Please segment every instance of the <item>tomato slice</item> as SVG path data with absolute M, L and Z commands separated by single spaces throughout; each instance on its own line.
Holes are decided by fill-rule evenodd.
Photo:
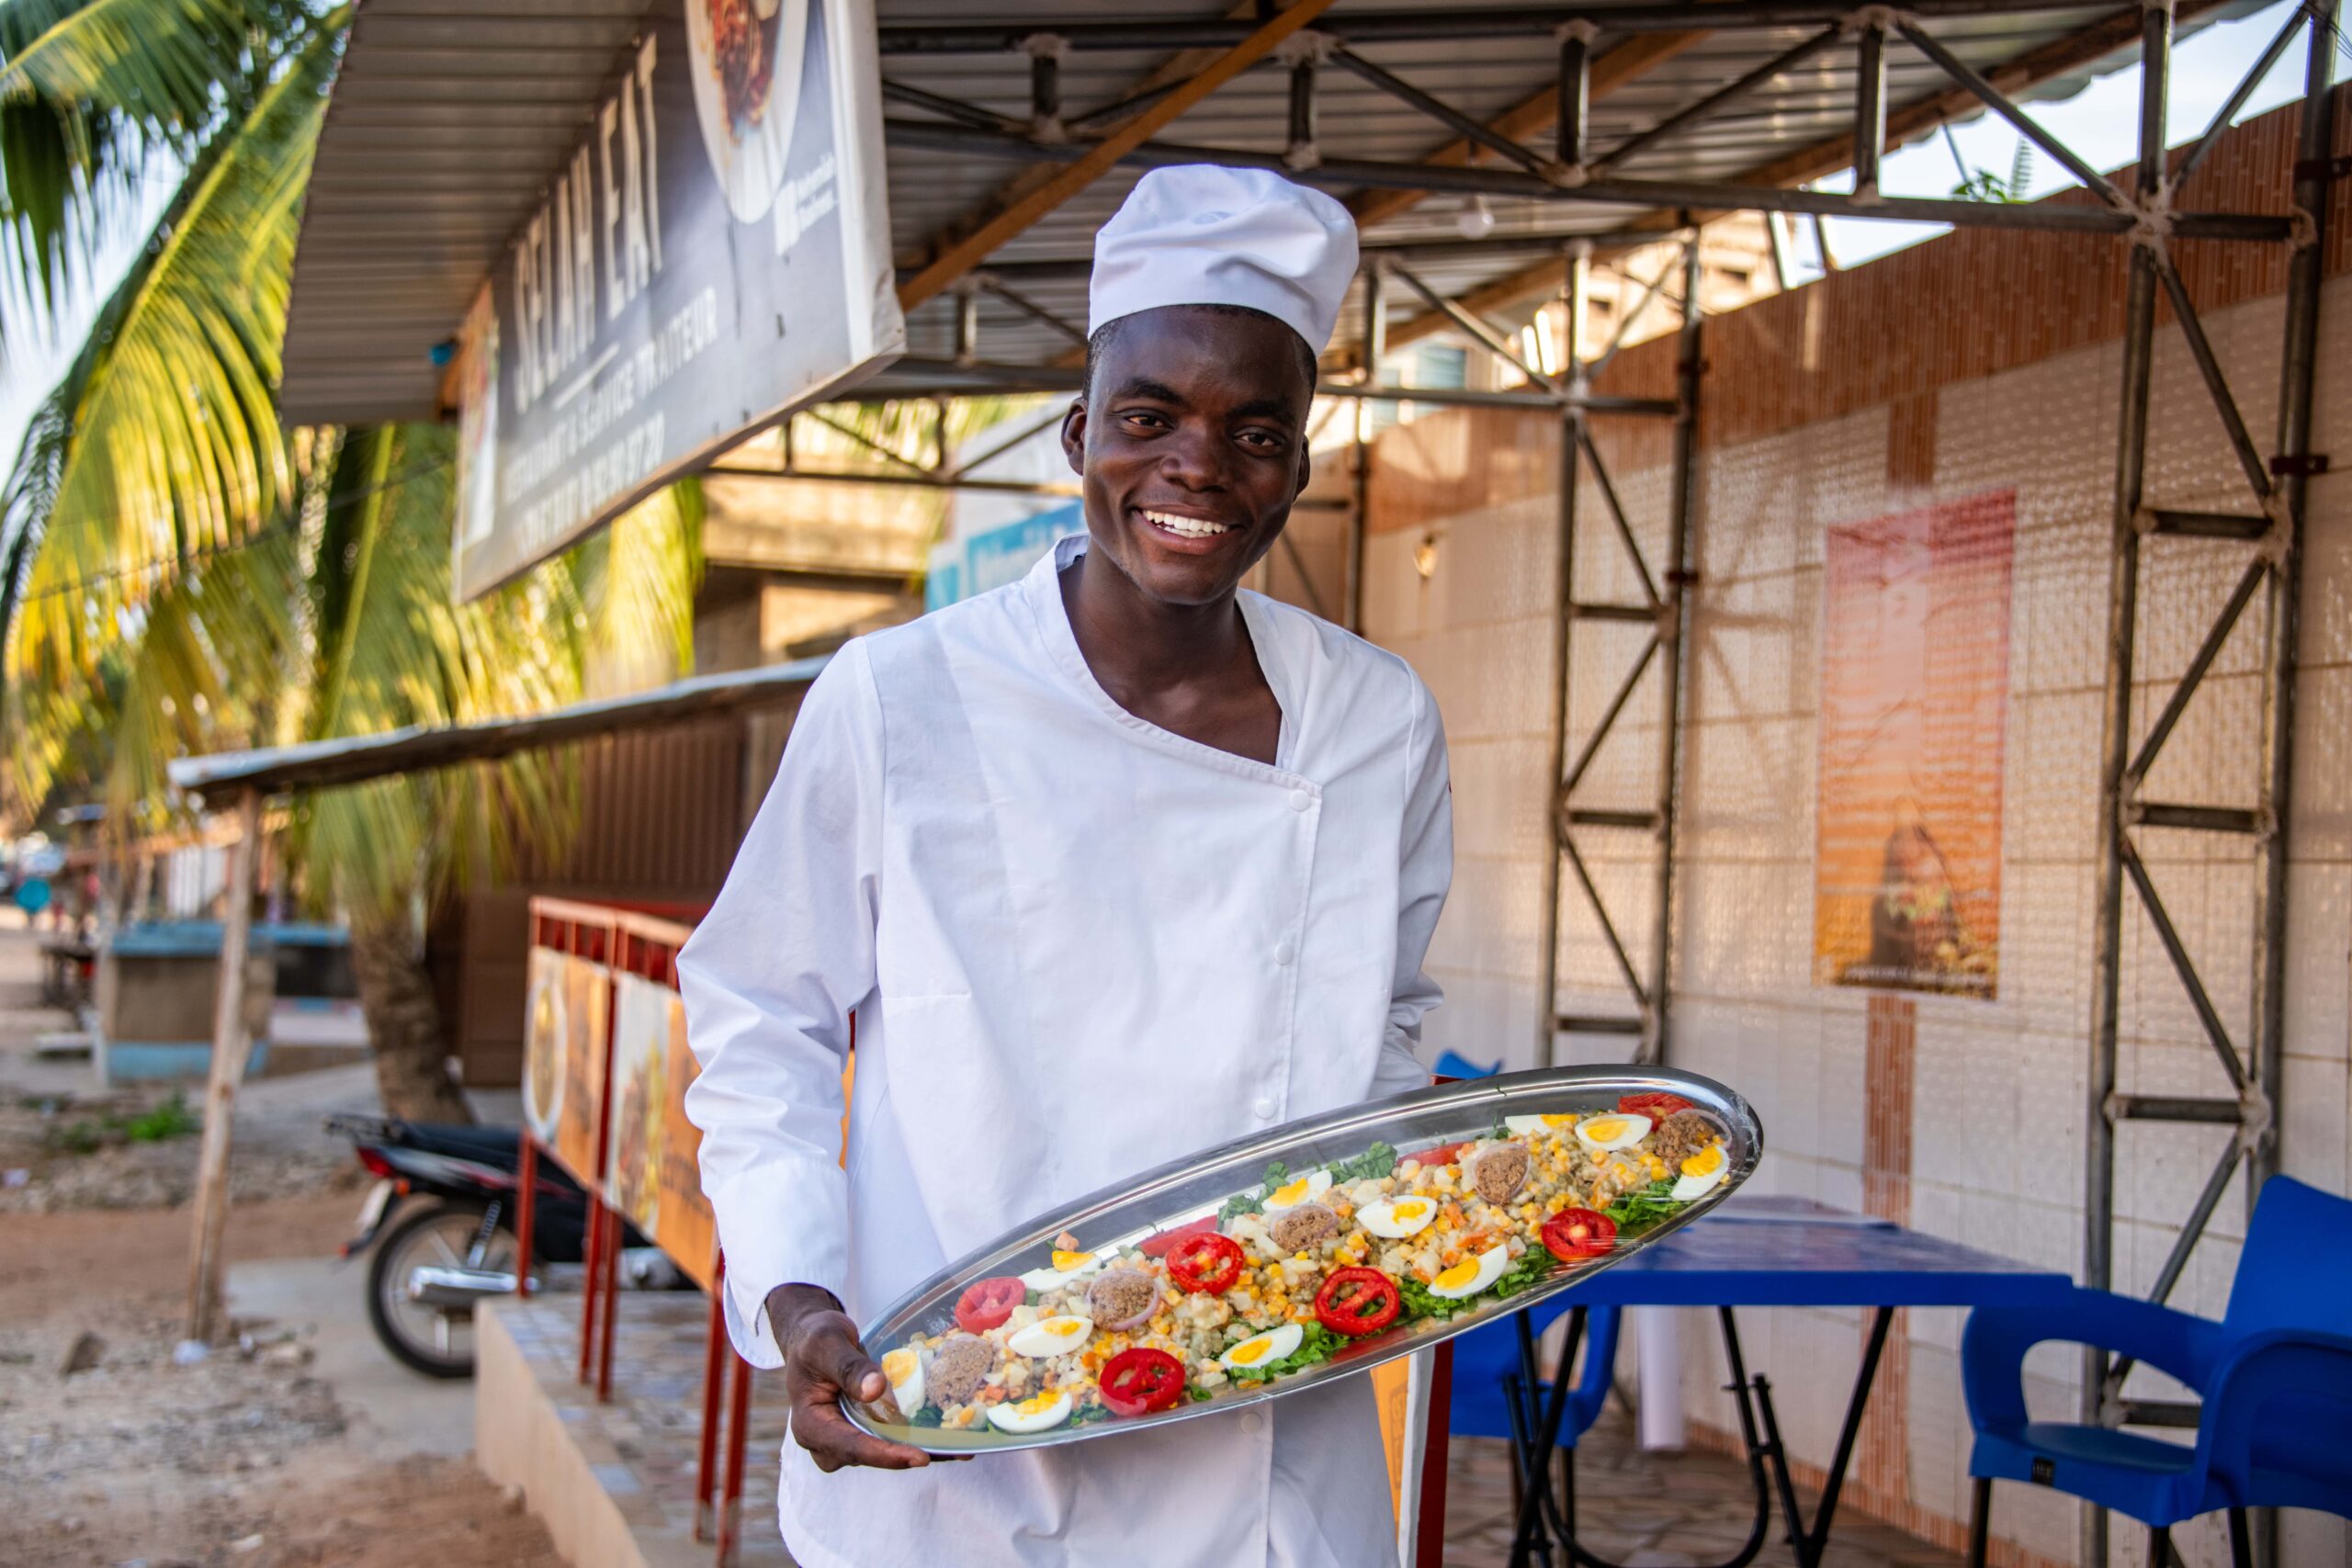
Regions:
M 1181 1242 L 1194 1236 L 1216 1232 L 1219 1222 L 1215 1215 L 1207 1215 L 1183 1225 L 1156 1234 L 1138 1244 L 1138 1250 L 1148 1257 L 1165 1257 L 1170 1250 Z
M 959 1299 L 954 1313 L 958 1327 L 976 1336 L 1007 1322 L 1013 1309 L 1025 1302 L 1026 1287 L 1018 1277 L 997 1277 L 983 1280 L 967 1288 Z
M 1104 1364 L 1097 1382 L 1103 1404 L 1115 1414 L 1126 1417 L 1172 1408 L 1184 1394 L 1186 1380 L 1182 1363 L 1168 1352 L 1146 1347 L 1134 1347 L 1118 1353 Z
M 1231 1238 L 1212 1231 L 1187 1237 L 1173 1247 L 1165 1257 L 1170 1275 L 1183 1291 L 1194 1293 L 1218 1293 L 1238 1281 L 1246 1258 L 1239 1245 Z
M 1650 1118 L 1654 1122 L 1661 1122 L 1674 1113 L 1695 1109 L 1694 1103 L 1680 1096 L 1663 1091 L 1645 1091 L 1621 1097 L 1617 1109 L 1622 1113 L 1639 1114 Z
M 1464 1145 L 1464 1141 L 1435 1145 L 1426 1149 L 1401 1156 L 1400 1163 L 1405 1159 L 1414 1160 L 1424 1169 L 1453 1162 Z
M 1540 1238 L 1555 1258 L 1566 1261 L 1600 1257 L 1613 1251 L 1617 1232 L 1616 1223 L 1603 1213 L 1588 1208 L 1569 1207 L 1559 1212 L 1545 1222 Z
M 1327 1278 L 1313 1301 L 1317 1321 L 1333 1332 L 1354 1337 L 1374 1333 L 1391 1325 L 1401 1312 L 1402 1297 L 1396 1282 L 1385 1272 L 1369 1267 L 1355 1266 L 1338 1269 Z

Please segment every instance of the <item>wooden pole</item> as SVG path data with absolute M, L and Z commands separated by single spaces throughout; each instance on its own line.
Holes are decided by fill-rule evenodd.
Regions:
M 209 1343 L 219 1309 L 234 1103 L 253 1044 L 246 1014 L 247 966 L 259 844 L 261 795 L 249 787 L 236 796 L 237 836 L 231 844 L 211 1055 L 204 1111 L 194 1211 L 195 1218 L 187 1304 L 187 1338 Z

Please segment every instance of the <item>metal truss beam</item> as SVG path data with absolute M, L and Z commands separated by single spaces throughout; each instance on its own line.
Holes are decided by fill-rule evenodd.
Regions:
M 2139 166 L 2123 207 L 2159 212 L 2301 29 L 2307 29 L 2309 53 L 2293 197 L 2298 215 L 2288 283 L 2276 454 L 2267 459 L 2253 437 L 2158 223 L 2135 231 L 2128 282 L 2114 507 L 2096 878 L 2085 1229 L 2085 1284 L 2114 1288 L 2115 1157 L 2120 1128 L 2137 1122 L 2219 1125 L 2231 1133 L 2150 1289 L 2158 1303 L 2175 1289 L 2241 1161 L 2247 1169 L 2249 1203 L 2278 1165 L 2278 1106 L 2282 1051 L 2288 787 L 2291 773 L 2296 634 L 2322 260 L 2331 192 L 2324 160 L 2334 135 L 2330 76 L 2338 0 L 2304 6 L 2259 58 L 2168 176 L 2162 147 L 2174 14 L 2163 0 L 2144 9 Z M 2133 829 L 2148 827 L 2244 835 L 2251 840 L 2256 886 L 2249 1037 L 2241 1050 L 2170 916 Z M 2148 800 L 2141 795 L 2149 773 L 2225 645 L 2260 597 L 2260 723 L 2251 807 Z M 2123 909 L 2127 885 L 2144 913 L 2212 1050 L 2228 1097 L 2127 1095 L 2117 1092 Z M 2165 296 L 2249 493 L 2246 513 L 2151 506 L 2145 495 L 2157 292 Z M 2244 569 L 2135 749 L 2132 734 L 2143 555 L 2170 536 L 2236 543 L 2249 551 Z M 2195 1425 L 2195 1410 L 2128 1396 L 2123 1387 L 2133 1363 L 2084 1352 L 2084 1416 L 2109 1424 Z M 2107 1562 L 2107 1517 L 2086 1509 L 2080 1560 Z M 2256 1560 L 2277 1562 L 2276 1519 L 2256 1520 Z
M 1329 159 L 1307 170 L 1292 169 L 1281 152 L 1138 141 L 1110 155 L 1113 163 L 1142 167 L 1198 164 L 1272 170 L 1310 185 L 1350 189 L 1366 186 L 1504 197 L 1544 203 L 1595 204 L 1676 210 L 1697 209 L 1775 211 L 2035 231 L 2112 235 L 2129 232 L 2140 220 L 2137 213 L 2110 208 L 2043 203 L 2009 205 L 1954 199 L 1892 197 L 1871 201 L 1840 192 L 1719 184 L 1705 181 L 1609 178 L 1566 186 L 1539 175 L 1508 170 Z M 1041 143 L 1026 136 L 989 132 L 940 122 L 891 119 L 884 127 L 890 144 L 913 150 L 1035 161 L 1064 160 L 1091 167 L 1108 143 Z M 2289 220 L 2268 214 L 2184 211 L 2171 216 L 2175 238 L 2282 241 L 2291 237 Z
M 1701 315 L 1686 303 L 1678 339 L 1673 473 L 1663 571 L 1654 569 L 1633 529 L 1582 408 L 1572 401 L 1563 412 L 1550 719 L 1555 790 L 1549 819 L 1551 847 L 1544 877 L 1539 985 L 1539 1061 L 1556 1061 L 1562 1034 L 1630 1034 L 1637 1037 L 1636 1060 L 1660 1062 L 1668 1047 L 1672 944 L 1673 852 L 1679 760 L 1679 705 L 1687 641 L 1688 552 L 1695 500 L 1695 427 L 1701 376 Z M 1644 807 L 1578 805 L 1577 791 L 1636 691 L 1655 669 L 1662 689 L 1660 744 L 1655 799 Z M 1645 962 L 1637 964 L 1582 852 L 1579 829 L 1646 832 L 1656 842 L 1653 918 Z M 1561 865 L 1572 872 L 1593 927 L 1598 930 L 1634 1008 L 1631 1016 L 1601 1007 L 1560 1008 L 1558 945 L 1567 919 L 1561 899 Z M 1590 728 L 1572 749 L 1567 696 L 1577 624 L 1589 620 L 1647 626 L 1651 628 Z M 1587 467 L 1642 593 L 1643 604 L 1589 604 L 1575 597 L 1581 485 Z M 1598 362 L 1585 358 L 1580 339 L 1590 246 L 1579 246 L 1568 255 L 1563 300 L 1567 319 L 1567 372 L 1573 392 L 1586 388 Z M 1695 299 L 1700 250 L 1695 231 L 1686 236 L 1680 257 L 1687 302 Z
M 1830 25 L 1849 18 L 1857 7 L 1833 0 L 1717 0 L 1702 7 L 1680 4 L 1596 4 L 1554 6 L 1441 6 L 1350 14 L 1323 20 L 1317 30 L 1350 43 L 1451 42 L 1545 35 L 1561 27 L 1583 20 L 1612 34 L 1687 30 L 1696 20 L 1711 30 Z M 877 29 L 883 56 L 1017 52 L 1040 35 L 1059 38 L 1073 51 L 1178 50 L 1228 48 L 1247 38 L 1256 24 L 1245 19 L 1143 17 L 1128 20 L 1073 22 L 1066 16 L 1000 18 L 948 24 L 928 22 L 886 25 Z M 2081 0 L 1909 0 L 1902 11 L 1917 17 L 1962 18 L 2081 8 Z

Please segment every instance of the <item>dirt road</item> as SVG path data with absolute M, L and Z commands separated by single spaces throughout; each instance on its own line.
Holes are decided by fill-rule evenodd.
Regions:
M 0 1206 L 0 1564 L 17 1568 L 560 1568 L 543 1529 L 508 1503 L 466 1460 L 410 1455 L 312 1371 L 310 1325 L 253 1322 L 193 1366 L 175 1365 L 172 1348 L 180 1337 L 191 1216 L 181 1207 L 126 1207 L 122 1170 L 180 1191 L 196 1140 L 111 1150 L 116 1168 L 80 1168 L 50 1139 L 38 1145 L 45 1201 L 16 1213 Z M 266 1185 L 279 1194 L 233 1209 L 228 1244 L 234 1261 L 331 1257 L 356 1213 L 357 1193 L 316 1167 L 306 1183 L 285 1160 Z M 24 1096 L 28 1077 L 56 1070 L 28 1057 L 33 1032 L 59 1024 L 30 1007 L 30 945 L 22 931 L 0 929 L 0 1088 Z M 305 1317 L 360 1312 L 358 1294 L 344 1278 Z

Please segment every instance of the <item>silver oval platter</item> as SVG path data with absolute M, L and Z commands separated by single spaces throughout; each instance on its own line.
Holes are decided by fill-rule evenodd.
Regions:
M 1745 1100 L 1707 1077 L 1663 1069 L 1585 1066 L 1455 1082 L 1306 1118 L 1138 1176 L 1048 1213 L 933 1275 L 865 1326 L 865 1346 L 883 1364 L 893 1392 L 876 1404 L 845 1403 L 851 1420 L 869 1432 L 935 1453 L 970 1453 L 1061 1444 L 1243 1408 L 1366 1370 L 1519 1311 L 1627 1258 L 1713 1208 L 1751 1174 L 1762 1154 L 1762 1128 Z

